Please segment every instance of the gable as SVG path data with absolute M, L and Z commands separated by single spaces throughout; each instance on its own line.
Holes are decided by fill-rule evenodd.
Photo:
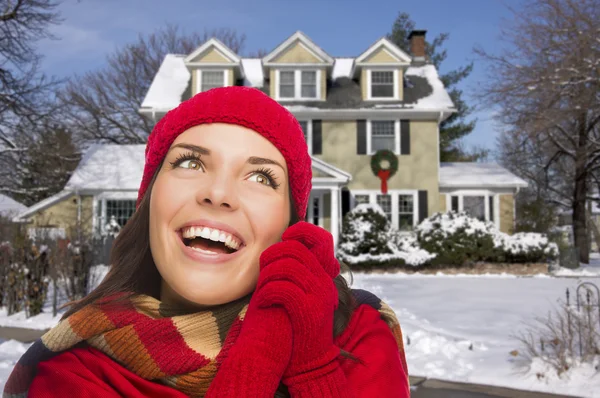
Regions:
M 286 49 L 278 56 L 270 62 L 277 63 L 312 63 L 310 64 L 319 63 L 324 63 L 324 61 L 316 56 L 303 45 L 298 41 L 297 41 Z
M 190 60 L 190 62 L 209 63 L 234 63 L 230 60 L 223 54 L 214 47 L 210 49 Z
M 369 63 L 397 63 L 402 61 L 395 57 L 388 52 L 384 47 L 380 47 L 379 49 L 374 52 L 367 58 L 362 62 Z
M 335 177 L 318 169 L 313 166 L 312 169 L 312 177 L 315 178 L 333 178 Z

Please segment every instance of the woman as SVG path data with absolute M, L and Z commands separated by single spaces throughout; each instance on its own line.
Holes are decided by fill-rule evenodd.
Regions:
M 410 397 L 400 330 L 391 310 L 370 293 L 350 290 L 340 274 L 340 266 L 334 256 L 332 237 L 326 230 L 298 220 L 304 219 L 311 186 L 311 162 L 301 128 L 291 113 L 260 91 L 244 87 L 228 87 L 202 92 L 162 117 L 149 138 L 137 210 L 116 239 L 111 256 L 111 271 L 96 290 L 70 308 L 59 324 L 35 343 L 17 364 L 6 385 L 4 396 L 62 397 L 67 395 L 81 397 L 274 397 Z

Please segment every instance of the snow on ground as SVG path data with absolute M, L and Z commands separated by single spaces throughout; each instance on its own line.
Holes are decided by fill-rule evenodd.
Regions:
M 51 328 L 57 324 L 65 310 L 59 310 L 56 317 L 52 316 L 53 311 L 52 306 L 54 290 L 51 284 L 48 291 L 48 296 L 42 313 L 28 319 L 24 310 L 7 317 L 7 311 L 5 307 L 0 308 L 0 326 L 17 327 L 42 330 Z M 90 285 L 96 287 L 104 277 L 108 271 L 109 266 L 99 265 L 92 268 L 90 279 Z M 57 299 L 57 307 L 60 307 L 68 301 L 60 288 Z
M 543 316 L 557 304 L 559 299 L 564 301 L 565 291 L 568 287 L 572 294 L 579 281 L 573 278 L 478 276 L 412 276 L 392 274 L 355 274 L 353 287 L 369 290 L 383 299 L 396 311 L 404 333 L 409 371 L 413 375 L 454 381 L 467 382 L 588 397 L 592 397 L 600 388 L 600 375 L 591 367 L 582 367 L 571 373 L 571 381 L 551 377 L 546 381 L 538 381 L 535 375 L 542 364 L 537 364 L 525 375 L 513 366 L 514 359 L 509 353 L 516 349 L 521 349 L 518 342 L 511 337 L 526 328 L 536 316 Z M 588 279 L 593 282 L 600 283 L 599 279 Z
M 580 268 L 576 269 L 570 269 L 561 267 L 557 270 L 552 273 L 556 276 L 571 277 L 587 277 L 600 276 L 600 253 L 590 253 L 590 264 L 585 264 L 581 263 Z

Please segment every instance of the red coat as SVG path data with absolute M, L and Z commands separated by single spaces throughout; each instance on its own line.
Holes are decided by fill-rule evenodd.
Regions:
M 133 398 L 156 397 L 166 398 L 185 397 L 183 393 L 163 385 L 143 379 L 115 362 L 103 353 L 93 348 L 75 348 L 39 364 L 37 374 L 29 390 L 29 396 L 39 398 L 61 398 L 68 396 L 84 398 L 89 397 L 128 397 Z M 408 378 L 402 363 L 396 342 L 387 324 L 381 319 L 378 311 L 364 303 L 355 311 L 347 328 L 336 340 L 336 345 L 360 359 L 360 361 L 343 358 L 338 359 L 347 380 L 347 388 L 355 398 L 389 397 L 390 398 L 410 398 Z

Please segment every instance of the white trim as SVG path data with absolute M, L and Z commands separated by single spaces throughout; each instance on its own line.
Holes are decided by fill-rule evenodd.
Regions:
M 367 74 L 367 101 L 398 101 L 399 99 L 398 81 L 399 77 L 398 69 L 393 69 L 389 68 L 385 69 L 373 68 L 366 68 Z M 372 97 L 372 71 L 381 72 L 393 72 L 393 97 Z
M 268 66 L 274 58 L 275 58 L 289 47 L 297 40 L 302 45 L 317 58 L 320 58 L 324 63 L 332 65 L 334 63 L 334 59 L 318 46 L 306 35 L 302 31 L 297 31 L 263 58 L 263 65 Z
M 321 69 L 309 68 L 292 69 L 288 68 L 280 68 L 275 70 L 276 72 L 276 82 L 275 99 L 280 102 L 301 100 L 306 101 L 325 101 L 321 97 L 321 75 L 322 71 Z M 281 82 L 280 73 L 283 71 L 290 72 L 294 71 L 294 97 L 286 97 L 284 98 L 280 97 L 280 80 Z M 316 78 L 316 97 L 302 97 L 302 82 L 301 78 L 302 72 L 315 72 Z
M 398 221 L 399 216 L 398 197 L 400 195 L 413 195 L 413 228 L 419 223 L 419 213 L 418 190 L 397 190 L 393 189 L 388 191 L 387 194 L 391 196 L 392 226 L 397 229 L 399 228 Z M 369 204 L 377 204 L 377 195 L 382 195 L 381 190 L 350 190 L 351 200 L 351 206 L 353 209 L 356 205 L 354 198 L 355 195 L 369 195 Z
M 452 196 L 458 196 L 458 211 L 464 211 L 464 196 L 471 196 L 484 197 L 484 208 L 485 220 L 493 222 L 499 229 L 500 218 L 499 211 L 499 197 L 500 193 L 487 190 L 458 190 L 450 192 L 439 192 L 446 195 L 446 211 L 452 211 Z M 493 197 L 493 211 L 494 219 L 490 221 L 490 215 L 489 198 Z
M 225 58 L 229 58 L 232 62 L 232 63 L 239 64 L 241 59 L 237 54 L 230 49 L 224 44 L 216 38 L 211 38 L 195 50 L 184 59 L 184 63 L 189 63 L 195 58 L 212 47 L 214 47 L 221 52 L 221 53 Z
M 357 57 L 355 62 L 356 64 L 363 63 L 371 54 L 377 50 L 382 47 L 391 55 L 396 57 L 398 60 L 398 64 L 410 64 L 412 61 L 412 57 L 402 50 L 389 40 L 387 38 L 383 37 L 373 44 L 367 50 Z
M 306 137 L 306 141 L 308 149 L 308 153 L 312 156 L 312 146 L 313 132 L 312 127 L 313 123 L 312 119 L 298 119 L 299 122 L 305 122 L 307 126 Z
M 394 148 L 395 146 L 394 154 L 399 156 L 401 154 L 400 139 L 400 119 L 366 119 L 367 149 L 367 155 L 371 156 L 375 153 L 372 149 L 372 121 L 394 121 Z
M 314 215 L 314 199 L 317 199 L 317 203 L 319 212 L 318 226 L 323 227 L 324 225 L 324 221 L 323 212 L 324 214 L 323 196 L 325 192 L 323 191 L 315 192 L 314 190 L 310 192 L 309 200 L 308 219 L 310 223 L 313 223 Z
M 311 166 L 316 168 L 318 170 L 333 177 L 332 180 L 337 181 L 344 183 L 350 182 L 352 179 L 352 175 L 324 161 L 315 157 L 311 156 Z M 319 179 L 324 180 L 324 177 Z
M 202 73 L 205 72 L 222 72 L 223 74 L 223 86 L 221 87 L 227 87 L 229 82 L 228 75 L 228 69 L 203 68 L 201 69 L 197 69 L 196 72 L 197 76 L 196 83 L 196 89 L 195 93 L 199 93 L 201 92 L 202 84 Z

